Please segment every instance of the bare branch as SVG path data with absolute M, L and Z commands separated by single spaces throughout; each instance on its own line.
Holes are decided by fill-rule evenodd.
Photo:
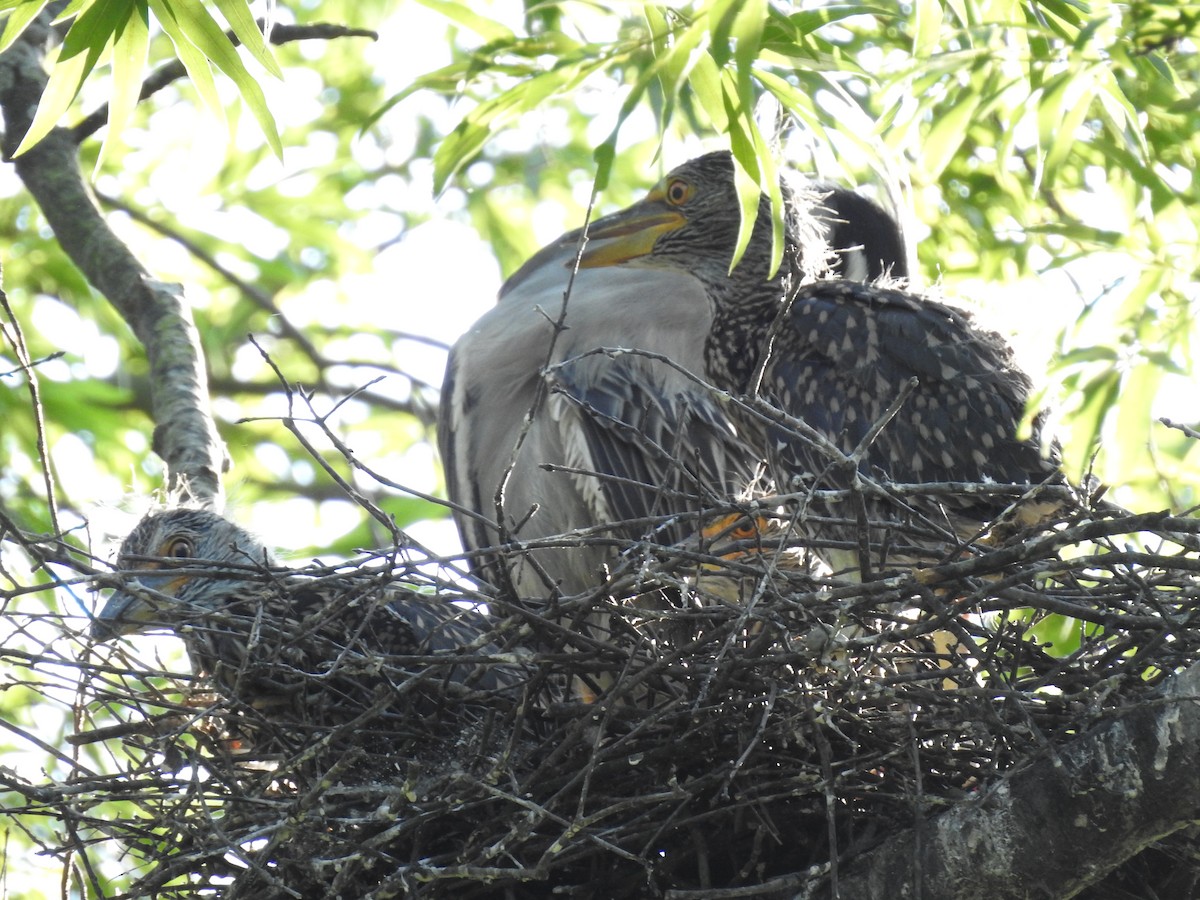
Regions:
M 1164 417 L 1159 419 L 1160 423 L 1169 428 L 1175 429 L 1180 431 L 1188 437 L 1194 439 L 1200 440 L 1200 431 L 1181 423 L 1178 423 L 1168 418 Z
M 199 501 L 220 505 L 222 494 L 220 479 L 229 461 L 210 414 L 201 347 L 182 285 L 156 282 L 108 226 L 91 198 L 79 168 L 76 144 L 67 131 L 58 128 L 15 161 L 17 173 L 35 199 L 63 249 L 89 280 L 115 307 L 144 346 L 150 366 L 155 452 L 166 461 L 171 489 L 185 489 Z M 41 64 L 50 31 L 44 18 L 32 24 L 0 59 L 0 108 L 5 118 L 4 152 L 9 158 L 27 131 L 47 79 Z
M 37 377 L 20 324 L 9 303 L 6 293 L 0 287 L 0 304 L 8 321 L 8 327 L 1 328 L 26 376 L 36 434 L 36 441 L 48 506 L 53 530 L 57 533 L 61 530 L 58 521 L 58 507 L 54 486 L 51 463 L 46 438 L 44 414 Z

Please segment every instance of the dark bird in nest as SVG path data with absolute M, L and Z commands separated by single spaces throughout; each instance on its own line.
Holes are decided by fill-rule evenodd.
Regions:
M 211 676 L 222 692 L 260 710 L 282 707 L 304 720 L 350 717 L 375 704 L 397 703 L 414 691 L 422 696 L 479 697 L 516 690 L 528 677 L 522 651 L 502 649 L 495 636 L 495 621 L 485 614 L 410 588 L 384 575 L 334 573 L 320 578 L 297 575 L 277 568 L 272 554 L 253 535 L 208 510 L 179 508 L 147 515 L 122 543 L 114 572 L 124 585 L 113 593 L 92 623 L 91 635 L 97 642 L 151 630 L 171 630 L 182 639 L 195 669 Z
M 447 366 L 438 438 L 459 531 L 479 577 L 500 587 L 510 578 L 522 598 L 545 598 L 556 592 L 568 596 L 596 589 L 623 546 L 642 541 L 670 545 L 697 533 L 696 511 L 723 505 L 755 480 L 762 456 L 739 437 L 720 401 L 693 377 L 703 371 L 705 340 L 714 327 L 704 274 L 707 247 L 674 267 L 575 268 L 583 229 L 566 234 L 537 253 L 502 286 L 497 305 L 473 325 L 454 346 Z M 875 203 L 843 187 L 810 184 L 798 189 L 809 221 L 804 252 L 831 277 L 873 279 L 883 275 L 908 276 L 909 255 L 899 223 Z M 597 242 L 594 225 L 589 232 L 589 260 L 609 246 L 624 248 L 631 236 L 610 232 Z M 539 545 L 528 554 L 500 554 L 496 545 L 504 540 Z M 736 229 L 737 203 L 726 209 Z
M 937 562 L 984 532 L 1001 516 L 1011 520 L 1014 498 L 1045 483 L 1062 482 L 1056 453 L 1042 447 L 1039 421 L 1028 438 L 1018 434 L 1032 387 L 1002 338 L 975 325 L 968 314 L 914 293 L 846 280 L 805 280 L 811 218 L 785 180 L 785 264 L 772 274 L 772 222 L 767 196 L 762 197 L 749 245 L 731 270 L 740 221 L 734 163 L 729 153 L 711 153 L 678 167 L 639 203 L 594 223 L 581 263 L 586 269 L 684 273 L 702 285 L 701 316 L 711 324 L 703 342 L 703 370 L 716 386 L 750 399 L 728 411 L 754 457 L 765 459 L 779 493 L 816 491 L 798 511 L 798 526 L 812 548 L 833 570 L 865 577 L 890 567 Z M 1029 499 L 1015 505 L 1017 522 L 1037 523 L 1055 507 Z M 900 495 L 888 492 L 888 483 L 960 485 L 950 489 Z M 655 318 L 657 297 L 643 298 L 646 317 Z M 989 489 L 994 485 L 1018 486 L 1006 494 Z

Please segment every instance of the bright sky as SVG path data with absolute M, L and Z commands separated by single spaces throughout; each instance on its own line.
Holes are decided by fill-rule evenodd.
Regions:
M 502 276 L 493 254 L 470 227 L 452 217 L 462 200 L 453 190 L 435 200 L 430 167 L 421 182 L 385 184 L 392 207 L 431 213 L 434 217 L 376 256 L 372 270 L 339 284 L 311 285 L 285 301 L 285 311 L 298 325 L 321 322 L 325 316 L 417 333 L 450 343 L 493 304 Z M 1128 267 L 1127 258 L 1098 255 L 1083 263 L 1019 285 L 956 284 L 947 300 L 973 303 L 994 327 L 1014 338 L 1030 371 L 1042 371 L 1056 334 L 1076 316 L 1081 297 L 1093 298 Z M 210 230 L 270 255 L 283 239 L 252 216 L 220 209 L 218 199 L 205 194 L 211 174 L 227 150 L 226 135 L 188 107 L 164 113 L 163 134 L 187 134 L 190 150 L 155 168 L 145 204 L 185 213 L 188 229 Z M 384 22 L 378 41 L 363 50 L 397 90 L 449 61 L 448 49 L 430 34 L 440 35 L 444 20 L 418 3 L 403 7 L 404 27 Z M 357 523 L 357 511 L 342 503 L 324 503 L 314 516 L 306 501 L 281 501 L 238 510 L 236 472 L 229 486 L 236 519 L 284 547 L 322 544 Z M 141 511 L 129 506 L 130 481 L 117 477 L 97 478 L 88 447 L 78 436 L 66 435 L 52 449 L 62 486 L 73 496 L 95 499 L 94 519 L 99 531 L 124 534 Z M 49 298 L 36 306 L 30 325 L 79 357 L 93 377 L 106 377 L 120 365 L 116 343 L 64 304 Z M 441 101 L 417 95 L 394 109 L 383 122 L 389 141 L 385 151 L 368 140 L 355 152 L 387 155 L 398 163 L 410 157 L 419 114 L 441 116 L 448 131 L 461 109 L 447 116 Z M 316 76 L 293 70 L 283 84 L 263 84 L 283 127 L 313 119 Z M 421 445 L 393 459 L 386 448 L 356 448 L 390 475 L 426 492 L 438 481 L 431 448 Z M 284 182 L 299 194 L 306 185 L 297 175 L 312 158 L 327 158 L 335 149 L 315 143 L 288 149 L 283 164 L 271 163 L 252 176 L 267 182 Z M 415 342 L 396 349 L 396 364 L 429 383 L 440 384 L 446 354 Z M 1194 385 L 1175 378 L 1160 396 L 1161 414 L 1185 420 L 1195 418 Z M 451 552 L 459 542 L 448 519 L 412 528 L 414 535 L 437 551 Z M 161 243 L 154 259 L 155 275 L 170 277 L 193 267 L 184 249 Z M 553 113 L 531 115 L 503 140 L 533 144 L 547 128 L 559 127 Z M 573 225 L 561 209 L 547 207 L 534 215 L 540 244 Z M 1094 227 L 1123 227 L 1113 218 L 1104 183 L 1096 183 L 1090 219 Z M 362 246 L 374 246 L 394 233 L 393 221 L 368 219 L 359 236 Z M 518 26 L 522 5 L 513 0 L 493 5 L 489 14 Z M 0 168 L 0 197 L 20 191 L 10 166 Z M 668 157 L 677 163 L 699 152 L 700 145 L 667 147 Z M 613 115 L 622 97 L 612 95 L 595 113 L 600 124 Z M 9 459 L 9 474 L 30 474 L 32 460 Z M 44 367 L 45 377 L 69 379 L 66 362 Z M 150 166 L 153 154 L 132 151 L 129 167 Z M 631 141 L 653 125 L 635 118 L 627 127 Z M 37 778 L 41 757 L 9 761 L 27 765 L 30 777 Z M 237 140 L 256 143 L 259 139 L 247 122 Z M 348 298 L 348 306 L 334 308 L 328 301 L 335 296 Z M 133 233 L 118 215 L 113 224 Z M 393 379 L 396 392 L 405 390 L 400 379 Z M 450 267 L 457 277 L 443 277 Z
M 417 181 L 386 180 L 380 185 L 390 206 L 433 216 L 377 255 L 371 270 L 338 283 L 313 283 L 283 301 L 285 312 L 297 326 L 360 322 L 425 335 L 449 344 L 494 302 L 501 275 L 493 254 L 469 226 L 453 216 L 463 204 L 458 188 L 434 198 L 431 166 L 416 165 Z M 131 151 L 129 168 L 150 167 L 151 191 L 144 202 L 179 212 L 189 228 L 221 234 L 267 256 L 276 252 L 285 238 L 248 211 L 223 209 L 209 186 L 228 148 L 224 131 L 183 105 L 163 113 L 162 134 L 188 134 L 187 149 L 162 161 L 150 152 Z M 1128 260 L 1100 257 L 1019 286 L 960 282 L 948 290 L 946 299 L 976 307 L 990 324 L 1012 337 L 1031 372 L 1043 371 L 1056 334 L 1077 314 L 1081 297 L 1094 298 Z M 405 4 L 402 29 L 396 19 L 381 24 L 379 42 L 365 43 L 363 52 L 397 92 L 420 75 L 450 62 L 449 50 L 439 38 L 444 20 L 420 4 Z M 286 546 L 319 544 L 353 525 L 358 513 L 346 504 L 326 503 L 315 514 L 300 500 L 238 511 L 236 472 L 229 485 L 235 513 L 246 525 Z M 417 94 L 395 108 L 381 123 L 382 144 L 373 137 L 359 142 L 354 152 L 371 161 L 405 162 L 411 157 L 420 116 L 433 117 L 448 131 L 466 109 L 446 111 L 442 99 Z M 119 365 L 114 342 L 61 303 L 39 305 L 33 325 L 79 352 L 89 370 L 102 377 Z M 116 477 L 96 482 L 86 444 L 68 435 L 53 449 L 65 489 L 74 496 L 93 496 L 104 511 L 125 506 L 126 484 Z M 306 70 L 290 70 L 284 83 L 264 78 L 264 87 L 282 128 L 314 119 L 320 79 Z M 250 181 L 276 184 L 286 191 L 305 192 L 308 164 L 332 159 L 337 147 L 315 139 L 305 145 L 287 148 L 283 163 L 269 161 L 250 174 Z M 436 462 L 428 447 L 420 446 L 399 457 L 389 457 L 382 446 L 374 463 L 419 491 L 428 491 L 436 484 Z M 439 385 L 445 362 L 445 352 L 415 341 L 395 349 L 396 364 L 420 379 Z M 533 113 L 497 140 L 529 148 L 564 124 L 554 111 Z M 575 224 L 561 208 L 548 204 L 534 213 L 537 242 L 545 243 Z M 184 279 L 193 265 L 183 248 L 160 244 L 155 251 L 156 274 Z M 396 220 L 381 214 L 358 225 L 354 240 L 363 247 L 381 244 L 396 233 Z M 417 537 L 438 550 L 450 551 L 458 544 L 451 525 L 445 520 L 414 528 Z M 622 97 L 593 93 L 586 101 L 595 105 L 597 139 L 605 133 Z M 1106 184 L 1096 183 L 1092 225 L 1120 229 L 1106 208 Z M 485 13 L 520 28 L 521 4 L 508 0 L 485 7 Z M 666 147 L 668 161 L 680 162 L 705 148 L 698 142 Z M 653 122 L 636 116 L 625 127 L 629 140 L 650 134 Z M 260 139 L 252 124 L 244 122 L 235 143 L 256 146 Z M 365 346 L 359 354 L 349 340 L 342 349 L 349 355 L 373 356 L 375 347 Z M 111 524 L 114 534 L 128 530 L 124 514 Z M 247 354 L 246 367 L 258 367 L 257 355 Z M 406 386 L 393 377 L 392 388 L 402 394 Z M 836 151 L 843 154 L 858 152 L 850 143 Z M 207 299 L 197 293 L 193 299 L 203 307 Z M 372 448 L 355 448 L 369 457 Z M 450 267 L 457 277 L 443 278 Z

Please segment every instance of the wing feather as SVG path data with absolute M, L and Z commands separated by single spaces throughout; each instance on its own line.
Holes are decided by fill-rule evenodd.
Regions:
M 907 381 L 915 376 L 919 383 L 893 421 L 884 428 L 866 454 L 861 469 L 901 482 L 980 481 L 1038 483 L 1056 471 L 1055 459 L 1045 457 L 1037 439 L 1016 437 L 1032 390 L 1030 381 L 1016 366 L 1010 349 L 999 336 L 974 325 L 967 313 L 907 293 L 843 281 L 813 283 L 800 289 L 785 312 L 788 322 L 765 369 L 764 385 L 769 398 L 825 435 L 846 454 L 854 450 L 897 397 Z M 791 454 L 809 473 L 824 468 L 829 461 L 807 443 L 777 435 L 780 454 Z M 972 440 L 950 440 L 967 432 Z

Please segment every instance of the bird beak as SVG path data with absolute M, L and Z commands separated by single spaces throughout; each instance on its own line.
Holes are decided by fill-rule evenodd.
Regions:
M 719 558 L 728 561 L 736 561 L 759 555 L 765 550 L 780 551 L 779 534 L 772 539 L 772 520 L 769 516 L 758 515 L 748 518 L 740 513 L 719 515 L 700 528 L 699 541 L 701 550 L 712 554 L 728 548 L 728 552 L 720 553 Z M 712 563 L 702 563 L 702 569 L 720 570 L 722 566 Z M 750 541 L 764 541 L 762 546 L 749 546 Z
M 93 641 L 102 642 L 164 625 L 164 603 L 155 603 L 149 597 L 147 588 L 139 583 L 140 590 L 135 594 L 123 589 L 114 591 L 92 622 L 89 633 Z
M 660 236 L 680 229 L 687 221 L 685 216 L 665 204 L 657 188 L 640 202 L 622 211 L 600 219 L 588 227 L 588 236 L 590 243 L 581 256 L 580 268 L 593 268 L 616 265 L 651 254 Z

